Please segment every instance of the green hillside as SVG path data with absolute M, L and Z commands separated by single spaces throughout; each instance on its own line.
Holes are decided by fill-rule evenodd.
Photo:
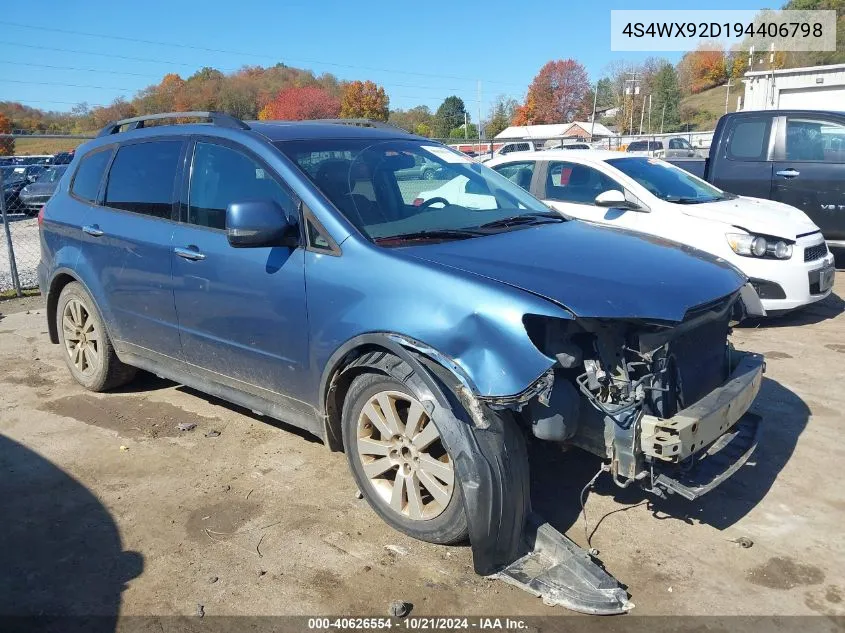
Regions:
M 725 112 L 726 85 L 720 85 L 686 97 L 681 100 L 681 117 L 683 124 L 691 123 L 692 129 L 705 130 L 712 130 L 715 126 L 716 122 Z M 736 110 L 737 96 L 743 94 L 744 88 L 741 83 L 737 85 L 732 85 L 728 102 L 728 111 Z

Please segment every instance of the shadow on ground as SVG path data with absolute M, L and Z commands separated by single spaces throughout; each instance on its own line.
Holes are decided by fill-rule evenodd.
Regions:
M 97 633 L 114 630 L 125 583 L 141 574 L 144 558 L 137 552 L 123 551 L 117 526 L 107 510 L 91 492 L 66 473 L 36 453 L 0 434 L 0 516 L 4 517 L 2 546 L 0 550 L 0 630 L 66 630 L 75 620 L 67 616 L 85 616 L 83 629 Z
M 738 327 L 744 329 L 790 327 L 812 324 L 831 319 L 845 312 L 845 301 L 836 294 L 832 292 L 828 297 L 816 303 L 782 314 L 759 319 L 746 319 Z
M 723 530 L 736 523 L 762 501 L 790 458 L 810 416 L 810 410 L 800 397 L 774 380 L 764 378 L 760 393 L 751 410 L 763 418 L 762 432 L 757 450 L 746 465 L 719 487 L 692 503 L 676 496 L 661 499 L 633 485 L 625 489 L 616 487 L 606 473 L 600 476 L 591 494 L 613 497 L 617 502 L 630 506 L 647 503 L 656 519 L 674 518 L 689 523 L 696 521 Z M 580 519 L 579 493 L 602 465 L 599 458 L 578 449 L 572 449 L 563 453 L 553 444 L 533 441 L 531 448 L 531 488 L 533 509 L 562 533 L 568 530 Z M 593 530 L 603 518 L 592 513 L 589 528 Z

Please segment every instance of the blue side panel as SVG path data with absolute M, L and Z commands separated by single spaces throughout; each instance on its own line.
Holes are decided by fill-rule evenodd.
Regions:
M 186 361 L 244 383 L 243 388 L 252 386 L 298 400 L 306 400 L 308 341 L 303 260 L 305 250 L 281 247 L 267 248 L 234 248 L 229 245 L 224 232 L 180 224 L 174 236 L 174 245 L 191 248 L 203 254 L 205 259 L 193 261 L 172 254 L 176 301 L 184 356 Z
M 94 297 L 111 328 L 111 337 L 157 352 L 177 357 L 180 346 L 174 301 L 171 271 L 171 240 L 175 224 L 169 221 L 103 207 L 90 208 L 85 224 L 99 227 L 104 235 L 96 237 L 82 233 L 82 255 L 77 264 L 78 273 L 85 278 Z
M 331 355 L 347 341 L 358 335 L 373 332 L 392 332 L 416 339 L 444 354 L 461 366 L 481 395 L 505 396 L 521 393 L 555 362 L 540 353 L 529 340 L 521 318 L 527 313 L 572 318 L 568 312 L 543 299 L 513 288 L 466 273 L 419 262 L 349 238 L 342 245 L 343 253 L 340 258 L 306 251 L 305 260 L 313 381 L 310 401 L 314 401 L 321 375 Z

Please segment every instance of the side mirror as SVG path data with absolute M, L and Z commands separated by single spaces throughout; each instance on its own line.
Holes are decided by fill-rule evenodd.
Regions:
M 296 225 L 292 224 L 281 207 L 274 200 L 252 200 L 254 201 L 234 202 L 229 204 L 226 211 L 226 226 L 227 238 L 230 245 L 237 248 L 264 247 L 281 246 L 296 247 L 298 243 L 298 231 Z
M 608 208 L 615 208 L 619 209 L 646 212 L 650 210 L 647 207 L 641 206 L 632 200 L 628 199 L 625 193 L 617 190 L 608 190 L 596 196 L 594 203 L 596 206 Z

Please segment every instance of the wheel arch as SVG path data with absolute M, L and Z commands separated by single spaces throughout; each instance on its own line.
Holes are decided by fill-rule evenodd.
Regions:
M 399 361 L 406 362 L 423 381 L 442 406 L 449 406 L 449 399 L 432 373 L 454 377 L 458 384 L 472 394 L 477 393 L 473 384 L 460 367 L 449 358 L 423 343 L 396 333 L 384 332 L 374 332 L 356 336 L 345 343 L 334 352 L 326 364 L 321 376 L 318 397 L 318 411 L 323 422 L 325 443 L 333 451 L 342 451 L 341 414 L 344 400 L 350 384 L 355 377 L 366 371 L 377 371 L 389 374 L 380 364 L 383 359 L 378 353 L 394 355 Z
M 46 312 L 49 338 L 52 344 L 59 344 L 58 329 L 56 317 L 56 313 L 59 298 L 64 287 L 72 282 L 76 282 L 80 283 L 89 295 L 92 296 L 90 290 L 84 282 L 75 274 L 68 269 L 59 269 L 53 275 L 49 283 L 46 300 Z
M 437 425 L 442 439 L 455 459 L 455 468 L 460 477 L 475 571 L 482 575 L 494 574 L 519 556 L 523 528 L 530 509 L 529 473 L 528 457 L 523 433 L 510 411 L 495 412 L 478 400 L 474 386 L 463 371 L 446 356 L 418 341 L 395 333 L 382 332 L 359 335 L 337 349 L 326 365 L 320 385 L 320 409 L 325 427 L 325 441 L 330 448 L 342 450 L 341 414 L 343 398 L 354 377 L 365 371 L 377 371 L 410 384 Z

